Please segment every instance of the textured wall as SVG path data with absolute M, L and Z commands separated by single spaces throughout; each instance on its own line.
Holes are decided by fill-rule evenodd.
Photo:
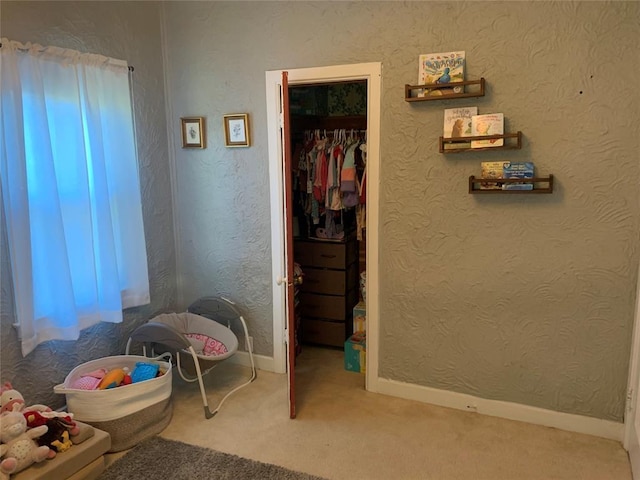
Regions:
M 622 421 L 638 258 L 639 95 L 634 86 L 639 75 L 637 3 L 453 2 L 386 3 L 360 2 L 193 2 L 164 3 L 169 62 L 166 70 L 173 118 L 165 118 L 158 4 L 147 2 L 1 2 L 1 33 L 9 38 L 92 51 L 128 60 L 135 65 L 135 89 L 145 221 L 152 288 L 152 305 L 129 312 L 124 326 L 99 325 L 84 334 L 80 342 L 50 342 L 22 360 L 11 324 L 14 315 L 4 239 L 1 250 L 1 378 L 13 381 L 28 399 L 55 403 L 50 386 L 61 381 L 72 366 L 89 359 L 121 352 L 130 329 L 153 313 L 175 307 L 176 277 L 182 294 L 178 310 L 200 294 L 224 294 L 238 302 L 249 323 L 258 353 L 270 355 L 272 338 L 269 200 L 264 70 L 376 61 L 383 61 L 383 97 L 380 229 L 381 376 L 491 398 L 612 420 Z M 525 138 L 523 150 L 443 156 L 437 153 L 443 108 L 477 104 L 481 113 L 504 112 L 508 131 L 522 130 Z M 467 51 L 468 78 L 487 77 L 488 91 L 484 99 L 410 104 L 403 101 L 403 84 L 415 82 L 418 54 L 456 49 Z M 468 196 L 467 175 L 478 174 L 480 160 L 533 160 L 541 174 L 554 173 L 558 187 L 552 196 Z M 222 114 L 249 112 L 254 147 L 228 150 L 222 144 Z M 206 115 L 209 148 L 201 152 L 179 148 L 179 116 Z M 176 221 L 179 271 L 175 270 L 169 175 L 165 135 L 167 122 L 172 128 L 176 160 Z
M 178 116 L 201 115 L 208 117 L 209 148 L 203 151 L 176 150 L 179 281 L 186 300 L 210 291 L 227 292 L 247 309 L 259 352 L 271 353 L 270 242 L 264 70 L 383 61 L 380 232 L 380 374 L 386 378 L 560 411 L 622 421 L 638 260 L 639 185 L 639 29 L 637 3 L 505 2 L 352 2 L 168 2 L 164 4 L 168 47 L 169 94 L 173 110 L 174 140 L 178 141 Z M 524 149 L 443 156 L 437 152 L 444 108 L 477 104 L 481 113 L 504 112 L 507 131 L 524 131 Z M 416 82 L 418 54 L 450 50 L 466 50 L 468 78 L 487 77 L 488 95 L 480 99 L 412 104 L 403 101 L 404 84 Z M 467 177 L 480 171 L 479 161 L 503 160 L 534 161 L 540 175 L 554 174 L 557 181 L 554 195 L 485 196 L 467 195 Z M 224 149 L 221 115 L 234 112 L 250 113 L 253 145 L 250 149 Z
M 1 279 L 1 342 L 0 377 L 3 381 L 10 380 L 28 401 L 60 406 L 65 401 L 62 396 L 53 394 L 52 386 L 63 381 L 67 373 L 78 364 L 96 358 L 123 353 L 127 338 L 134 328 L 157 312 L 175 307 L 176 291 L 175 253 L 167 141 L 159 8 L 157 4 L 144 2 L 12 2 L 2 1 L 0 5 L 2 35 L 14 40 L 71 48 L 127 60 L 135 69 L 133 81 L 143 206 L 152 304 L 126 311 L 124 323 L 117 325 L 103 323 L 84 331 L 78 342 L 53 341 L 42 344 L 23 360 L 15 331 L 10 325 L 15 319 L 4 220 L 2 224 L 0 273 Z

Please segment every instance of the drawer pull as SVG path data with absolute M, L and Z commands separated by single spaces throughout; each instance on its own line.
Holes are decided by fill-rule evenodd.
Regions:
M 324 258 L 330 258 L 328 259 L 336 258 L 337 256 L 337 255 L 321 254 L 320 256 Z

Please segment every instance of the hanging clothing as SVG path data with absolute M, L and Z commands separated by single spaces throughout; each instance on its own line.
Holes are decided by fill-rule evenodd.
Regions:
M 343 194 L 343 203 L 345 207 L 353 207 L 358 204 L 359 201 L 356 189 L 356 172 L 354 152 L 357 144 L 353 144 L 346 148 L 345 159 L 341 174 L 341 182 L 340 189 Z
M 319 129 L 305 132 L 303 148 L 296 146 L 294 152 L 298 160 L 298 182 L 300 189 L 298 204 L 307 219 L 307 231 L 310 236 L 315 235 L 322 238 L 343 238 L 345 231 L 344 219 L 351 223 L 347 231 L 352 231 L 358 215 L 363 216 L 353 208 L 366 201 L 366 168 L 362 174 L 366 146 L 362 140 L 367 133 L 352 131 L 348 136 L 346 130 L 338 129 L 328 135 L 326 130 L 323 135 Z M 350 215 L 343 217 L 342 212 L 351 211 Z
M 364 165 L 363 172 L 362 176 L 359 182 L 358 188 L 359 192 L 359 204 L 366 204 L 366 187 L 367 165 L 367 147 L 366 143 L 363 143 L 358 147 L 361 152 L 361 156 L 362 164 Z
M 325 206 L 329 209 L 338 211 L 342 209 L 343 207 L 340 191 L 340 173 L 343 156 L 342 155 L 342 146 L 336 143 L 331 150 L 331 155 L 328 168 L 327 195 Z

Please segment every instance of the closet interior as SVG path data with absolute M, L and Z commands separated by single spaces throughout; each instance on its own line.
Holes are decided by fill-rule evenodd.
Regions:
M 292 187 L 295 281 L 296 354 L 303 352 L 305 344 L 337 349 L 345 349 L 345 342 L 356 330 L 364 336 L 364 319 L 360 317 L 354 323 L 354 310 L 366 312 L 364 285 L 366 277 L 366 211 L 367 81 L 358 81 L 289 86 L 292 162 Z

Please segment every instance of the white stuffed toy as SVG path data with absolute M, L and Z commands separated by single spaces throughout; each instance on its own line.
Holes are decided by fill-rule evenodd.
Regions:
M 52 409 L 44 405 L 38 404 L 32 405 L 28 407 L 26 405 L 23 396 L 16 390 L 12 386 L 10 382 L 5 382 L 0 388 L 0 413 L 7 411 L 17 411 L 22 412 L 27 411 L 50 412 Z
M 33 440 L 48 432 L 48 427 L 44 425 L 27 430 L 27 423 L 23 414 L 18 412 L 3 412 L 0 416 L 0 458 L 4 457 L 0 463 L 0 479 L 8 479 L 10 473 L 16 473 L 25 469 L 34 463 L 43 461 L 49 456 L 49 447 L 45 446 L 38 446 L 37 441 Z

